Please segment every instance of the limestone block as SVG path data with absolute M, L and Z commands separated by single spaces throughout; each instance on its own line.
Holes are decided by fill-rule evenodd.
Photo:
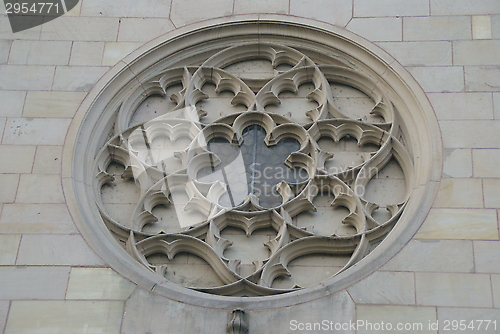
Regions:
M 0 93 L 0 101 L 3 101 L 0 105 L 0 116 L 5 117 L 21 117 L 22 113 L 26 92 L 20 91 L 10 91 L 2 90 Z
M 441 121 L 439 122 L 442 134 L 444 148 L 497 148 L 500 141 L 500 121 L 472 120 L 458 120 L 456 121 Z M 487 132 L 488 136 L 483 135 Z
M 474 241 L 474 256 L 476 267 L 476 271 L 484 273 L 500 273 L 500 241 Z
M 348 24 L 346 28 L 351 31 L 371 41 L 402 41 L 402 18 L 353 18 Z
M 124 300 L 128 298 L 136 287 L 136 285 L 121 276 L 109 268 L 72 268 L 71 271 L 66 299 L 95 299 L 118 300 Z
M 452 65 L 452 56 L 451 43 L 443 41 L 434 41 L 430 42 L 382 42 L 376 43 L 389 53 L 403 65 L 408 66 L 433 66 Z
M 79 67 L 73 66 L 71 67 L 61 66 L 56 69 L 54 81 L 54 90 L 88 92 L 102 76 L 105 73 L 110 69 L 107 67 Z
M 414 273 L 390 272 L 377 271 L 347 289 L 356 304 L 388 304 L 411 305 L 415 304 Z
M 66 291 L 70 268 L 66 267 L 28 267 L 0 266 L 0 284 L 2 288 L 0 291 L 0 299 L 63 299 Z
M 100 0 L 85 0 L 82 5 L 81 12 L 81 16 L 87 16 L 120 17 L 168 17 L 170 10 L 170 1 L 158 0 L 122 0 L 118 2 L 112 1 L 108 1 L 104 2 Z
M 0 183 L 2 186 L 0 189 L 0 203 L 9 203 L 14 201 L 16 194 L 19 182 L 19 174 L 0 174 Z M 2 150 L 0 146 L 0 153 Z
M 380 325 L 382 321 L 386 324 L 392 324 L 392 331 L 397 332 L 395 329 L 398 323 L 405 324 L 417 324 L 407 332 L 436 334 L 436 331 L 429 330 L 427 326 L 429 321 L 434 322 L 436 321 L 436 309 L 433 307 L 409 306 L 391 306 L 369 305 L 357 305 L 357 321 L 362 320 L 366 325 L 358 327 L 357 333 L 361 334 L 362 333 L 372 334 L 377 333 L 388 333 L 388 331 L 379 327 L 379 330 L 373 325 L 378 324 Z
M 465 66 L 465 83 L 467 91 L 500 91 L 500 66 Z
M 8 322 L 5 330 L 5 334 L 11 334 L 24 333 L 28 334 L 35 333 L 43 334 L 96 333 L 116 334 L 120 333 L 120 327 L 123 310 L 123 301 L 13 301 L 10 309 Z
M 0 301 L 0 328 L 4 328 L 6 321 L 10 303 L 9 301 Z
M 65 201 L 62 190 L 61 181 L 59 175 L 43 174 L 22 174 L 20 180 L 19 187 L 16 198 L 16 203 L 64 203 Z
M 493 119 L 493 103 L 491 94 L 487 93 L 430 93 L 428 96 L 432 104 L 437 116 L 441 120 L 468 119 Z
M 174 25 L 169 19 L 153 18 L 125 18 L 121 20 L 118 38 L 118 41 L 130 42 L 143 41 L 143 42 L 151 40 L 174 29 Z
M 433 207 L 460 208 L 464 207 L 471 208 L 483 208 L 483 198 L 482 183 L 480 179 L 460 178 L 443 178 L 441 181 L 439 190 Z
M 488 208 L 500 208 L 500 179 L 483 179 L 483 185 L 484 197 L 485 207 Z
M 415 237 L 422 239 L 454 239 L 477 240 L 498 240 L 498 233 L 497 216 L 495 210 L 481 209 L 431 209 L 430 213 L 417 233 Z
M 32 234 L 49 233 L 79 233 L 75 225 L 74 225 L 65 204 L 5 204 L 2 212 L 0 216 L 0 233 L 17 233 L 21 234 L 26 233 Z
M 0 40 L 0 64 L 6 64 L 9 57 L 9 53 L 11 45 L 11 41 L 7 40 Z
M 122 42 L 108 42 L 105 46 L 103 60 L 103 65 L 110 66 L 114 65 L 123 58 L 134 50 L 141 46 L 144 43 Z
M 429 16 L 427 17 L 405 17 L 403 21 L 403 36 L 405 41 L 432 40 L 448 40 L 471 39 L 471 21 L 469 16 L 445 16 L 437 17 Z
M 4 39 L 8 40 L 19 39 L 38 40 L 40 35 L 41 30 L 41 26 L 34 27 L 26 30 L 15 33 L 13 33 L 9 21 L 8 16 L 1 12 L 0 17 L 0 39 Z M 2 4 L 3 6 L 3 1 Z
M 500 6 L 497 0 L 484 0 L 476 2 L 471 1 L 467 0 L 430 0 L 431 8 L 431 15 L 460 15 L 483 14 L 500 13 Z
M 453 45 L 453 57 L 455 65 L 500 65 L 500 57 L 497 56 L 500 54 L 500 40 L 475 40 L 471 41 L 456 41 Z
M 6 145 L 0 145 L 0 155 L 3 159 L 0 159 L 0 173 L 31 173 L 33 166 L 34 158 L 36 147 L 34 146 Z
M 411 6 L 409 6 L 406 0 L 384 0 L 375 2 L 370 0 L 354 0 L 354 17 L 363 17 L 386 16 L 424 16 L 429 14 L 429 5 L 428 0 L 419 0 L 413 1 Z
M 391 260 L 382 268 L 383 270 L 427 272 L 473 272 L 474 265 L 472 241 L 464 240 L 435 240 L 413 239 Z
M 442 67 L 436 66 L 438 67 L 409 67 L 407 68 L 413 76 L 420 84 L 425 92 L 460 92 L 464 90 L 464 69 L 460 66 L 450 66 Z
M 221 310 L 213 308 L 202 308 L 173 301 L 139 288 L 137 288 L 126 302 L 123 322 L 121 334 L 154 333 L 174 334 L 183 333 L 202 333 L 206 334 L 225 333 L 228 320 L 228 314 L 229 310 Z
M 55 20 L 46 23 L 42 26 L 41 39 L 44 40 L 57 40 L 80 41 L 115 41 L 118 33 L 119 19 L 115 18 L 87 17 L 70 17 L 62 16 Z
M 26 117 L 40 117 L 69 118 L 73 117 L 77 109 L 85 97 L 86 93 L 82 92 L 65 92 L 43 91 L 30 91 L 27 95 L 23 116 Z
M 286 0 L 277 0 L 273 1 L 261 0 L 235 0 L 234 7 L 234 14 L 239 14 L 262 13 L 274 13 L 287 14 L 289 9 L 289 5 L 290 1 Z
M 55 174 L 59 174 L 61 172 L 61 168 L 62 146 L 38 146 L 37 149 L 33 169 L 33 173 Z
M 437 313 L 440 325 L 440 329 L 439 334 L 450 333 L 458 334 L 459 333 L 498 333 L 499 328 L 498 319 L 500 319 L 500 310 L 480 308 L 455 308 L 437 307 Z M 461 322 L 466 325 L 466 329 L 460 330 L 460 324 Z M 443 327 L 449 322 L 453 322 L 458 320 L 458 324 L 454 323 L 450 324 L 447 328 Z M 487 328 L 488 322 L 484 321 L 481 324 L 480 320 L 490 320 L 489 326 Z M 453 330 L 453 324 L 458 326 L 457 330 Z M 496 329 L 493 323 L 496 319 Z M 472 325 L 473 327 L 468 327 Z
M 352 4 L 350 1 L 336 0 L 290 0 L 290 14 L 327 22 L 339 26 L 344 27 L 352 17 Z
M 494 109 L 495 119 L 500 119 L 500 93 L 495 93 L 493 94 L 494 104 Z M 500 88 L 500 85 L 499 86 Z
M 474 176 L 486 178 L 491 177 L 493 178 L 500 177 L 500 171 L 498 167 L 500 163 L 500 150 L 496 149 L 482 149 L 480 150 L 473 150 L 473 160 Z
M 0 234 L 0 265 L 11 265 L 15 264 L 15 261 L 20 242 L 21 236 L 19 235 L 8 235 Z
M 101 65 L 104 51 L 105 42 L 74 42 L 73 44 L 70 61 L 70 65 L 79 66 L 97 66 Z
M 268 333 L 271 325 L 274 333 L 291 333 L 295 332 L 306 333 L 312 333 L 335 332 L 335 327 L 329 327 L 336 324 L 341 324 L 355 322 L 355 304 L 345 291 L 341 291 L 333 295 L 310 302 L 291 306 L 284 308 L 278 308 L 270 310 L 249 311 L 249 323 L 251 332 L 260 333 Z M 309 323 L 314 328 L 314 323 L 326 326 L 321 330 L 306 330 Z M 341 333 L 354 333 L 354 331 L 343 329 Z M 322 321 L 326 320 L 326 324 Z
M 24 235 L 22 239 L 17 260 L 17 265 L 64 265 L 87 266 L 103 266 L 102 262 L 89 247 L 80 235 Z
M 69 60 L 72 42 L 66 41 L 33 41 L 15 40 L 12 45 L 9 60 L 9 64 L 47 65 L 67 65 Z
M 227 16 L 232 14 L 233 2 L 232 0 L 224 0 L 218 1 L 216 5 L 211 1 L 180 0 L 172 0 L 170 17 L 175 26 L 178 27 L 199 21 L 222 16 Z M 196 11 L 192 9 L 196 7 Z
M 444 149 L 444 158 L 443 175 L 449 177 L 472 177 L 472 150 L 468 149 Z
M 480 274 L 448 273 L 416 273 L 416 292 L 417 304 L 421 305 L 444 306 L 469 307 L 492 307 L 490 275 Z
M 500 308 L 500 275 L 491 275 L 493 289 L 493 293 L 494 305 L 496 308 Z
M 487 15 L 482 15 L 480 16 L 472 16 L 472 38 L 475 39 L 491 39 L 492 37 L 492 29 L 491 16 Z
M 11 118 L 7 120 L 3 141 L 4 144 L 27 145 L 61 145 L 64 141 L 69 124 L 72 120 L 68 119 L 41 118 Z
M 5 90 L 11 89 L 14 90 L 49 90 L 51 89 L 54 72 L 54 66 L 12 65 L 0 65 L 0 89 Z
M 491 15 L 491 24 L 492 34 L 492 38 L 497 39 L 499 39 L 500 37 L 500 15 Z

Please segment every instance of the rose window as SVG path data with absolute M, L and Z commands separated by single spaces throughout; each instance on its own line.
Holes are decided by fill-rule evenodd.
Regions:
M 346 271 L 372 252 L 394 228 L 405 209 L 414 181 L 414 159 L 393 94 L 367 71 L 337 56 L 331 56 L 271 42 L 246 42 L 199 54 L 174 62 L 144 80 L 139 89 L 125 90 L 116 110 L 110 132 L 94 159 L 93 197 L 101 217 L 108 229 L 132 257 L 160 278 L 206 293 L 235 296 L 260 296 L 289 292 L 312 286 Z

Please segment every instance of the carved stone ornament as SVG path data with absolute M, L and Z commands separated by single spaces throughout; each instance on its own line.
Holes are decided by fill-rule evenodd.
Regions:
M 76 163 L 82 164 L 84 190 L 86 208 L 95 208 L 93 233 L 107 233 L 120 254 L 127 253 L 130 261 L 140 265 L 156 286 L 169 282 L 209 294 L 246 297 L 285 294 L 350 276 L 349 271 L 371 255 L 407 215 L 414 215 L 419 205 L 411 201 L 413 195 L 429 185 L 430 174 L 423 171 L 433 150 L 426 133 L 419 133 L 411 116 L 422 112 L 406 87 L 396 89 L 388 82 L 402 82 L 377 58 L 372 69 L 364 53 L 349 54 L 341 50 L 346 40 L 338 39 L 339 49 L 308 40 L 305 27 L 303 37 L 274 34 L 270 22 L 264 35 L 235 36 L 221 28 L 219 39 L 210 28 L 205 32 L 207 40 L 180 47 L 173 38 L 173 49 L 160 54 L 161 45 L 123 68 L 136 76 L 131 81 L 113 82 L 89 107 L 95 114 L 89 113 L 84 122 L 91 133 L 87 138 L 92 140 Z M 242 327 L 231 332 L 245 332 L 242 315 L 235 311 L 232 323 Z M 107 248 L 91 242 L 98 251 Z

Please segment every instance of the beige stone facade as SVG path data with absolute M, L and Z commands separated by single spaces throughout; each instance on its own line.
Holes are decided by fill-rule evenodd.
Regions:
M 0 10 L 0 334 L 35 333 L 120 333 L 124 334 L 195 333 L 224 333 L 241 319 L 250 333 L 312 333 L 329 332 L 356 333 L 495 333 L 500 331 L 500 171 L 500 2 L 496 0 L 330 0 L 247 0 L 196 1 L 192 0 L 80 0 L 79 4 L 64 16 L 42 25 L 13 34 L 2 3 Z M 409 89 L 434 108 L 429 122 L 432 135 L 418 134 L 438 147 L 432 170 L 420 170 L 431 189 L 421 196 L 423 212 L 416 209 L 411 213 L 424 221 L 412 237 L 392 238 L 391 256 L 373 259 L 373 268 L 361 261 L 354 276 L 346 274 L 345 279 L 300 295 L 293 293 L 262 297 L 222 297 L 196 292 L 185 293 L 182 287 L 156 291 L 150 280 L 123 268 L 137 266 L 133 260 L 122 264 L 110 263 L 108 251 L 88 238 L 88 227 L 83 226 L 75 210 L 77 206 L 71 184 L 76 178 L 72 170 L 76 133 L 95 97 L 115 75 L 142 54 L 163 42 L 213 25 L 261 20 L 303 25 L 348 37 L 371 50 L 392 70 L 409 83 Z M 454 327 L 454 320 L 468 326 L 464 332 Z M 398 323 L 416 328 L 395 330 Z M 381 328 L 382 323 L 393 325 L 393 330 Z

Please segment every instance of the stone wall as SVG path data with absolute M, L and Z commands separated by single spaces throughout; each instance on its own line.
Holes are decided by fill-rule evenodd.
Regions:
M 249 333 L 323 332 L 319 330 L 301 331 L 299 325 L 327 320 L 336 323 L 363 320 L 373 323 L 423 323 L 423 330 L 413 333 L 439 333 L 428 325 L 439 321 L 440 333 L 445 333 L 446 320 L 464 320 L 468 327 L 473 319 L 476 330 L 468 329 L 470 333 L 496 332 L 500 331 L 500 249 L 498 211 L 500 207 L 500 16 L 500 2 L 496 0 L 469 1 L 465 0 L 219 0 L 215 1 L 173 0 L 80 0 L 79 4 L 66 15 L 41 26 L 13 34 L 6 15 L 0 15 L 0 252 L 0 334 L 27 333 L 225 333 L 230 310 L 189 305 L 153 294 L 122 277 L 99 258 L 82 237 L 68 210 L 62 184 L 63 148 L 68 130 L 80 104 L 97 81 L 126 55 L 162 34 L 203 25 L 203 21 L 218 18 L 222 22 L 260 15 L 283 20 L 305 19 L 322 27 L 332 25 L 349 30 L 384 49 L 409 71 L 427 94 L 438 119 L 443 143 L 444 161 L 439 191 L 428 217 L 412 240 L 394 258 L 367 277 L 345 289 L 304 304 L 248 311 Z M 496 320 L 497 330 L 484 331 L 485 324 L 477 331 L 479 320 Z M 386 332 L 359 327 L 357 333 Z M 343 332 L 353 334 L 352 327 Z

